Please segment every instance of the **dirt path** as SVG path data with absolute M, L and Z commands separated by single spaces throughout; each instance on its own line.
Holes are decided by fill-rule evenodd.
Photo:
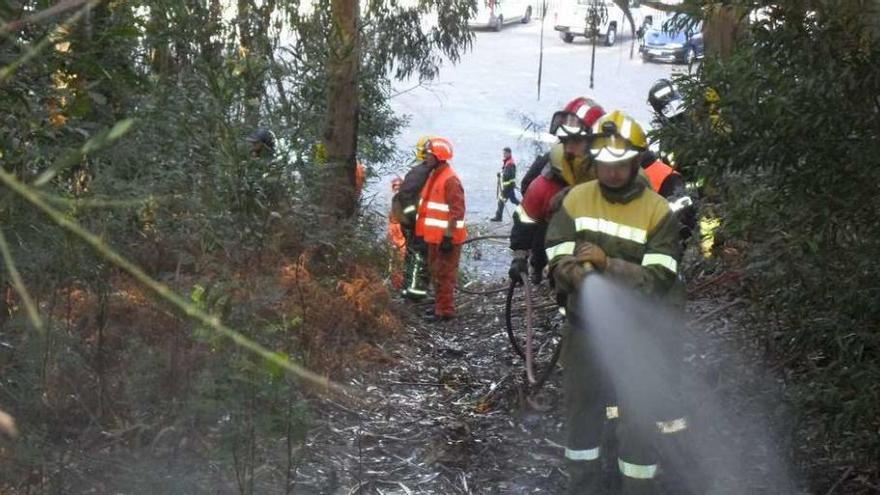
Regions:
M 540 397 L 552 410 L 543 414 L 523 407 L 520 392 L 522 367 L 510 348 L 501 319 L 504 294 L 488 296 L 462 295 L 459 300 L 465 313 L 456 321 L 443 325 L 428 325 L 415 318 L 407 324 L 408 340 L 389 351 L 400 364 L 351 382 L 357 387 L 385 400 L 373 409 L 356 412 L 335 408 L 311 437 L 311 461 L 300 469 L 300 480 L 320 493 L 560 493 L 564 486 L 560 451 L 546 439 L 558 439 L 560 429 L 557 380 L 551 380 Z M 410 309 L 420 313 L 426 306 L 413 305 Z
M 487 494 L 564 493 L 566 481 L 563 466 L 560 382 L 558 369 L 535 399 L 541 410 L 527 404 L 523 397 L 523 367 L 507 340 L 503 321 L 504 293 L 486 295 L 458 294 L 460 318 L 447 324 L 425 324 L 419 316 L 428 306 L 400 303 L 407 317 L 406 336 L 387 351 L 398 363 L 351 380 L 350 384 L 375 399 L 374 406 L 355 411 L 335 403 L 320 407 L 327 415 L 315 422 L 297 474 L 297 493 L 348 494 L 472 493 Z M 693 378 L 689 384 L 694 390 L 689 399 L 694 411 L 693 428 L 700 430 L 705 445 L 719 445 L 700 461 L 703 470 L 714 473 L 708 494 L 797 493 L 781 486 L 777 463 L 767 460 L 776 455 L 766 435 L 768 400 L 777 393 L 778 384 L 762 373 L 748 371 L 756 356 L 731 351 L 740 346 L 742 318 L 736 317 L 740 303 L 724 297 L 726 281 L 704 285 L 713 275 L 698 273 L 691 286 L 700 290 L 689 305 L 690 337 L 685 359 Z M 485 260 L 507 259 L 505 246 L 488 243 L 479 249 L 476 274 L 470 289 L 492 289 L 505 284 L 496 262 L 487 270 Z M 730 412 L 728 420 L 716 421 L 720 407 Z M 700 396 L 708 386 L 717 403 Z

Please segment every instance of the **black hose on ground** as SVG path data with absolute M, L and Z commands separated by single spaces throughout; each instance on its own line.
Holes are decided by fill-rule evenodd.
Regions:
M 494 288 L 481 291 L 477 291 L 468 289 L 463 287 L 459 287 L 458 290 L 463 293 L 473 295 L 489 295 L 498 293 L 503 292 L 509 290 L 506 286 L 504 287 Z
M 511 281 L 506 295 L 504 320 L 509 340 L 516 354 L 526 362 L 526 370 L 529 393 L 533 393 L 541 388 L 552 372 L 560 356 L 561 350 L 561 343 L 557 343 L 548 362 L 542 365 L 536 374 L 534 370 L 534 355 L 529 340 L 533 340 L 533 334 L 534 312 L 540 310 L 557 307 L 556 303 L 534 306 L 530 289 L 526 294 L 526 344 L 521 344 L 515 334 L 513 323 L 513 316 L 514 312 L 513 303 L 516 284 Z M 529 376 L 529 360 L 531 363 L 531 376 Z

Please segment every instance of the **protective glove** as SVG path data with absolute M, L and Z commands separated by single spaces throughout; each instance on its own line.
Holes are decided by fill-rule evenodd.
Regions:
M 497 178 L 500 178 L 501 176 L 501 172 L 497 172 L 496 175 Z
M 556 291 L 566 294 L 571 294 L 575 293 L 588 273 L 588 270 L 576 256 L 564 256 L 555 265 L 552 272 L 552 276 L 555 282 L 555 287 Z
M 446 253 L 453 251 L 453 244 L 451 236 L 444 236 L 440 244 L 439 248 L 441 252 Z
M 528 266 L 527 259 L 523 257 L 519 257 L 512 260 L 508 274 L 511 280 L 516 284 L 521 284 L 523 280 L 522 281 L 522 276 L 528 273 Z
M 601 271 L 606 270 L 608 263 L 608 258 L 605 252 L 598 246 L 588 242 L 584 242 L 577 247 L 574 254 L 580 263 L 587 262 L 591 263 L 595 268 Z

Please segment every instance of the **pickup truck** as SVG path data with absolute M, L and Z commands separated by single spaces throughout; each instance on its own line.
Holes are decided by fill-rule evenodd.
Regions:
M 571 43 L 577 36 L 588 37 L 597 36 L 607 47 L 616 44 L 617 36 L 621 29 L 629 29 L 629 22 L 626 18 L 624 11 L 614 2 L 610 0 L 563 0 L 555 13 L 554 29 L 559 32 L 561 39 L 567 43 Z M 630 0 L 629 5 L 630 11 L 637 26 L 641 25 L 642 21 L 640 8 L 637 0 Z M 590 29 L 588 18 L 591 7 L 599 14 L 601 22 L 594 29 Z

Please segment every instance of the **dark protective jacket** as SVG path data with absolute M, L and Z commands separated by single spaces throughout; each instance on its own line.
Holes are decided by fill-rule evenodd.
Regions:
M 575 262 L 574 253 L 581 243 L 588 242 L 599 246 L 608 256 L 606 274 L 648 295 L 667 296 L 678 282 L 678 265 L 681 259 L 681 245 L 678 238 L 678 222 L 673 218 L 667 201 L 647 187 L 643 181 L 634 180 L 627 190 L 615 193 L 602 188 L 597 180 L 573 187 L 566 196 L 560 209 L 553 215 L 546 233 L 546 245 L 551 275 L 559 264 Z
M 549 164 L 550 158 L 550 152 L 537 156 L 521 180 L 520 187 L 521 194 L 525 195 L 526 192 L 531 182 L 541 174 L 547 164 Z
M 431 172 L 430 167 L 423 161 L 414 161 L 411 168 L 407 173 L 404 178 L 397 193 L 392 197 L 392 210 L 398 217 L 402 226 L 406 228 L 414 228 L 420 194 Z
M 502 165 L 500 186 L 501 186 L 501 192 L 503 193 L 512 189 L 515 188 L 516 170 L 516 163 L 511 157 L 503 161 Z
M 585 161 L 584 157 L 576 158 L 573 164 L 565 159 L 562 143 L 556 143 L 549 152 L 535 160 L 530 169 L 530 174 L 537 164 L 542 164 L 542 168 L 537 176 L 529 180 L 528 189 L 524 189 L 522 202 L 513 215 L 513 224 L 510 236 L 510 249 L 515 250 L 526 250 L 543 245 L 543 228 L 549 220 L 552 212 L 552 200 L 564 187 L 583 181 L 595 179 L 595 167 Z

